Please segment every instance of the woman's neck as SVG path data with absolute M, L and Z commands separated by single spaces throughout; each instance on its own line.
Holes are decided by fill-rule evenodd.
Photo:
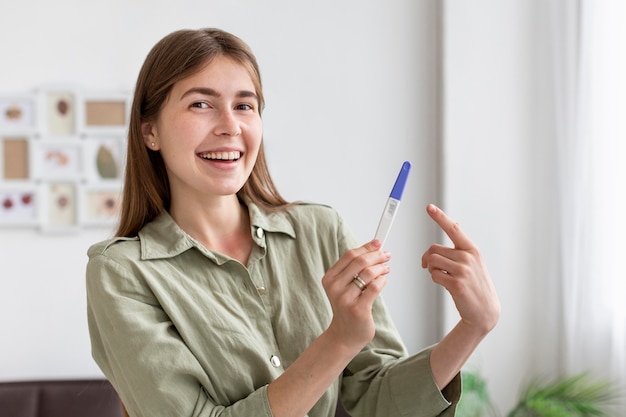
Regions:
M 208 201 L 198 202 L 181 202 L 177 204 L 172 203 L 170 210 L 170 215 L 183 230 L 210 250 L 224 254 L 246 265 L 253 246 L 253 242 L 250 230 L 250 222 L 248 210 L 244 205 L 240 203 L 237 197 L 233 196 L 215 198 Z

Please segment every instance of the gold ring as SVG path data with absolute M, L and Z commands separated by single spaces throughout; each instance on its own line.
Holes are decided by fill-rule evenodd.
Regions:
M 355 275 L 352 282 L 362 291 L 364 291 L 366 289 L 367 285 L 363 279 L 357 274 L 355 274 Z

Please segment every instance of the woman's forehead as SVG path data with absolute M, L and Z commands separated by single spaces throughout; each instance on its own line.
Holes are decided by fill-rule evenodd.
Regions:
M 215 88 L 219 86 L 236 85 L 240 88 L 244 88 L 258 93 L 259 86 L 255 79 L 254 75 L 248 66 L 232 58 L 225 56 L 219 56 L 212 59 L 208 60 L 195 71 L 174 83 L 173 90 L 184 90 L 188 88 L 204 87 Z

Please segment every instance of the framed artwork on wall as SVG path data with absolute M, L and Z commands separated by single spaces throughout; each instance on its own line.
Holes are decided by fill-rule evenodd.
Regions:
M 36 227 L 43 231 L 79 231 L 82 226 L 110 226 L 118 219 L 121 197 L 121 186 L 125 161 L 127 124 L 129 112 L 130 95 L 122 92 L 86 93 L 78 89 L 58 86 L 39 89 L 32 93 L 0 95 L 0 227 Z
M 37 187 L 29 184 L 23 184 L 10 187 L 0 187 L 0 225 L 4 227 L 9 226 L 35 226 L 39 223 L 38 198 L 38 192 Z
M 83 171 L 82 150 L 81 141 L 77 140 L 49 141 L 37 140 L 33 142 L 33 177 L 40 180 L 59 179 L 74 179 L 81 180 Z
M 0 131 L 9 133 L 17 131 L 22 132 L 34 132 L 37 128 L 37 100 L 34 94 L 12 95 L 0 95 Z
M 88 134 L 94 134 L 123 133 L 126 129 L 129 112 L 129 104 L 127 95 L 106 93 L 85 93 L 81 95 L 81 106 L 79 109 L 79 128 L 81 132 Z
M 77 111 L 76 104 L 76 94 L 71 91 L 56 91 L 52 90 L 42 92 L 43 108 L 42 116 L 43 122 L 44 134 L 52 137 L 65 136 L 73 136 L 76 132 L 76 115 Z
M 31 176 L 30 149 L 31 147 L 29 138 L 24 136 L 10 136 L 0 138 L 0 162 L 2 170 L 2 178 L 8 181 L 18 180 L 28 180 Z
M 87 136 L 84 142 L 84 158 L 86 162 L 85 169 L 85 173 L 89 181 L 98 182 L 103 181 L 108 182 L 121 180 L 124 167 L 125 157 L 125 142 L 120 137 L 112 136 L 105 136 L 101 137 Z
M 46 231 L 70 230 L 78 226 L 78 201 L 77 184 L 70 182 L 52 182 L 44 185 L 43 195 L 45 196 L 45 215 L 43 226 Z
M 121 191 L 118 187 L 101 185 L 99 186 L 85 186 L 82 193 L 83 198 L 81 204 L 81 223 L 86 226 L 111 225 L 117 221 L 120 212 L 121 198 Z

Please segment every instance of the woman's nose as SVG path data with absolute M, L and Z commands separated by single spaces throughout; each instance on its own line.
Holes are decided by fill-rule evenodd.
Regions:
M 215 133 L 218 135 L 222 135 L 235 136 L 241 133 L 241 130 L 239 122 L 235 115 L 231 110 L 227 109 L 221 111 L 218 118 L 218 122 L 215 128 Z

